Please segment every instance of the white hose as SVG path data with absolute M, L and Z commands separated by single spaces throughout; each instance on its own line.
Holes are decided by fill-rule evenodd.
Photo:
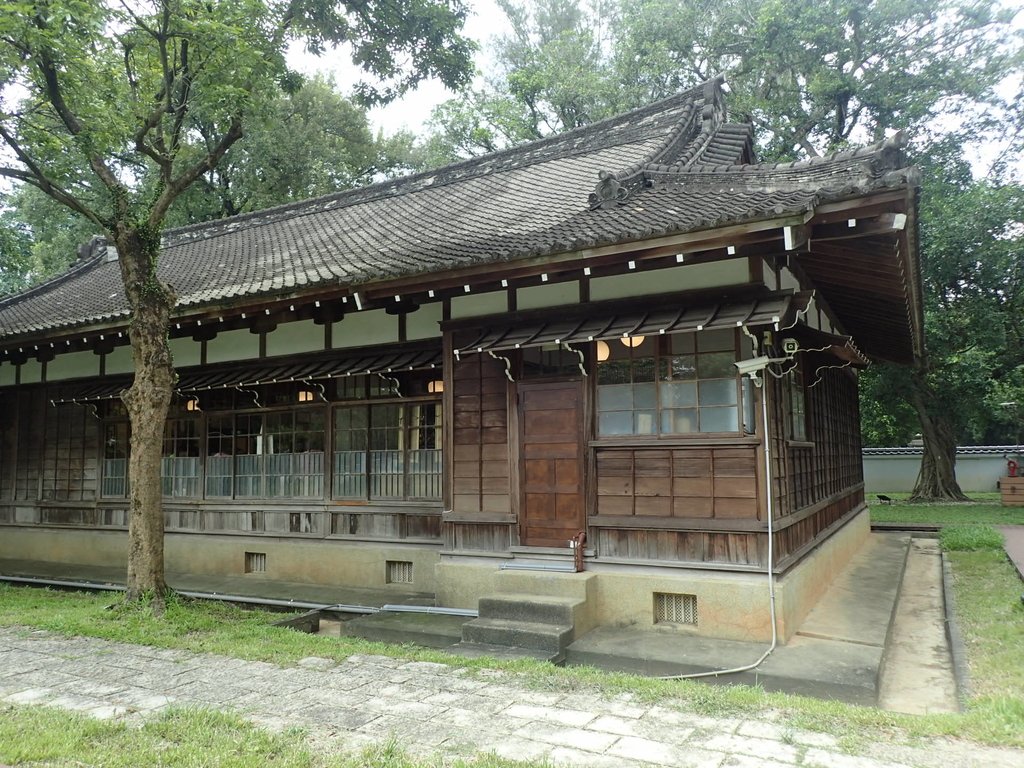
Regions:
M 776 606 L 773 552 L 773 493 L 771 475 L 771 463 L 770 442 L 768 428 L 768 403 L 767 380 L 762 378 L 762 416 L 764 436 L 765 481 L 768 543 L 767 550 L 767 570 L 770 605 L 771 642 L 768 648 L 757 660 L 750 664 L 728 669 L 686 674 L 661 676 L 657 678 L 666 680 L 703 678 L 743 672 L 757 668 L 777 648 Z

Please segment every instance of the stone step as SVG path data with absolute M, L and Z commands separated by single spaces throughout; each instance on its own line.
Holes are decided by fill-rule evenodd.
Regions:
M 468 621 L 466 617 L 437 614 L 381 612 L 352 619 L 341 623 L 340 634 L 376 641 L 399 644 L 410 643 L 435 648 L 445 648 L 459 641 L 462 635 L 462 626 Z
M 596 575 L 590 572 L 570 573 L 558 573 L 523 570 L 498 570 L 494 584 L 494 593 L 507 594 L 522 594 L 570 597 L 585 601 L 593 595 L 596 585 Z
M 490 645 L 505 646 L 559 653 L 573 640 L 573 627 L 569 625 L 559 625 L 543 623 L 515 621 L 492 618 L 476 618 L 463 625 L 462 630 L 463 641 Z
M 479 600 L 478 607 L 480 618 L 491 618 L 527 622 L 571 626 L 575 624 L 575 616 L 577 608 L 583 605 L 583 601 L 570 597 L 543 596 L 524 594 L 508 593 L 484 597 Z
M 443 649 L 448 653 L 465 658 L 476 658 L 487 657 L 507 661 L 514 661 L 524 659 L 533 659 L 559 665 L 564 662 L 564 654 L 538 650 L 463 641 Z

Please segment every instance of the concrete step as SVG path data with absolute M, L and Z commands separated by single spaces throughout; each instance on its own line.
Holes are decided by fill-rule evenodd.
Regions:
M 444 649 L 447 653 L 466 658 L 475 658 L 488 657 L 505 661 L 514 661 L 524 659 L 533 659 L 559 665 L 564 662 L 564 654 L 537 650 L 463 641 Z
M 584 604 L 581 600 L 571 597 L 542 596 L 525 594 L 508 593 L 480 598 L 478 608 L 480 617 L 559 625 L 574 625 L 576 610 Z
M 445 648 L 460 641 L 462 634 L 462 627 L 469 620 L 465 617 L 436 614 L 382 612 L 368 615 L 342 622 L 340 626 L 340 634 L 376 641 L 400 644 L 409 643 L 435 648 Z
M 596 575 L 588 572 L 572 573 L 561 573 L 514 570 L 499 570 L 496 575 L 494 586 L 496 592 L 503 594 L 522 594 L 570 597 L 584 601 L 591 597 L 596 585 Z
M 559 653 L 572 641 L 573 629 L 572 625 L 559 625 L 544 623 L 526 622 L 492 618 L 476 618 L 463 625 L 462 630 L 463 641 L 498 646 L 505 646 Z

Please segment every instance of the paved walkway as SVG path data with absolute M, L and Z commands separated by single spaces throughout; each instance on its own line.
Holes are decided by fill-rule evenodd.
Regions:
M 790 768 L 795 765 L 831 768 L 1017 768 L 1024 763 L 1024 751 L 982 748 L 944 739 L 919 748 L 874 744 L 866 756 L 845 755 L 831 736 L 784 727 L 765 714 L 762 719 L 705 718 L 664 706 L 639 703 L 628 696 L 609 697 L 573 691 L 536 691 L 521 685 L 514 676 L 495 671 L 475 674 L 444 665 L 372 656 L 354 656 L 341 663 L 311 657 L 292 667 L 84 638 L 69 638 L 38 630 L 0 627 L 0 700 L 21 704 L 44 704 L 87 712 L 96 717 L 138 720 L 171 705 L 234 709 L 268 729 L 306 726 L 317 749 L 352 750 L 393 737 L 412 752 L 447 755 L 491 751 L 512 759 L 548 759 L 558 765 L 635 768 L 657 765 L 685 768 Z
M 1008 525 L 1006 526 L 1000 526 L 999 530 L 1003 533 L 1005 541 L 1004 547 L 1008 556 L 1015 566 L 1022 579 L 1024 579 L 1024 525 Z

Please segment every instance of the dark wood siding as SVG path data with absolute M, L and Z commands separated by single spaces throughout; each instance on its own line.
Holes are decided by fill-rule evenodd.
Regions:
M 515 528 L 517 510 L 512 495 L 510 448 L 515 442 L 510 430 L 508 381 L 503 361 L 481 354 L 473 354 L 455 362 L 452 369 L 451 442 L 451 512 L 446 518 L 443 534 L 447 549 L 465 550 L 507 551 L 517 540 Z
M 705 447 L 662 449 L 640 448 L 596 448 L 597 482 L 597 516 L 659 517 L 708 520 L 733 519 L 758 519 L 758 476 L 756 447 Z
M 783 383 L 774 381 L 771 386 L 773 463 L 775 481 L 776 529 L 776 559 L 784 566 L 793 561 L 860 509 L 864 501 L 858 394 L 856 376 L 850 369 L 821 367 L 836 362 L 819 356 L 819 360 L 806 360 L 806 376 L 807 442 L 795 443 L 786 439 L 786 426 L 789 416 Z

